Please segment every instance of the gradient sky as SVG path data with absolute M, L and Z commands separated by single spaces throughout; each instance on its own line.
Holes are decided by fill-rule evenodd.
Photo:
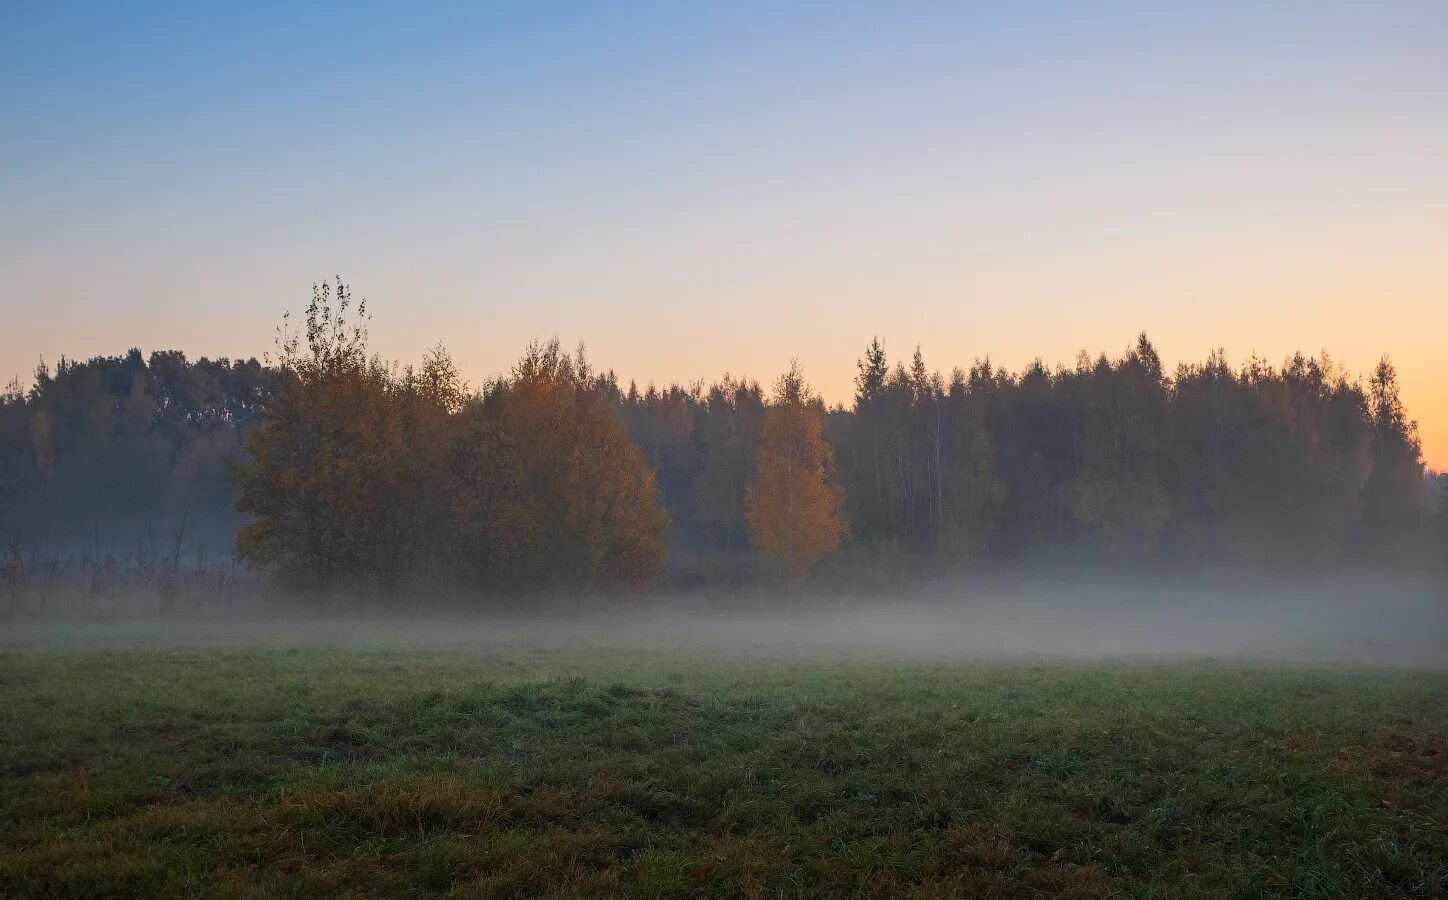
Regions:
M 855 357 L 876 333 L 898 354 L 921 344 L 929 364 L 946 370 L 986 354 L 1003 365 L 1072 360 L 1078 350 L 1118 352 L 1145 329 L 1170 363 L 1225 345 L 1231 360 L 1327 349 L 1353 373 L 1392 353 L 1431 464 L 1448 469 L 1448 3 L 964 4 L 476 4 L 420 9 L 418 4 L 11 3 L 0 10 L 0 377 L 29 373 L 37 359 L 177 347 L 193 355 L 258 355 L 269 349 L 282 311 L 304 307 L 311 282 L 339 272 L 372 304 L 374 345 L 385 357 L 412 360 L 441 339 L 473 382 L 506 369 L 530 337 L 586 339 L 594 362 L 646 383 L 743 373 L 768 380 L 797 354 L 828 401 L 848 400 Z

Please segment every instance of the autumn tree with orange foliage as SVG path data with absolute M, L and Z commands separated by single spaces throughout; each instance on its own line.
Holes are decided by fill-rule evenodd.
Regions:
M 279 385 L 263 404 L 236 476 L 237 509 L 252 518 L 237 534 L 237 556 L 254 566 L 269 568 L 292 585 L 321 588 L 381 588 L 386 596 L 407 599 L 432 586 L 521 588 L 644 585 L 662 570 L 668 516 L 659 503 L 653 474 L 582 355 L 561 354 L 557 341 L 531 346 L 509 376 L 492 383 L 481 394 L 470 394 L 444 348 L 429 350 L 421 367 L 397 374 L 366 353 L 365 310 L 340 281 L 315 287 L 304 336 L 283 331 L 279 341 Z
M 640 585 L 652 580 L 662 568 L 668 516 L 659 503 L 653 475 L 604 392 L 600 390 L 582 352 L 570 358 L 555 341 L 531 345 L 507 379 L 494 385 L 483 399 L 464 414 L 464 447 L 454 514 L 464 553 L 481 579 L 519 586 Z
M 823 405 L 806 383 L 798 361 L 775 383 L 773 400 L 765 412 L 754 476 L 745 493 L 745 507 L 751 542 L 769 567 L 788 574 L 803 575 L 821 558 L 839 546 L 848 531 L 841 513 L 844 499 L 843 489 L 831 481 L 834 465 L 833 454 L 823 435 Z
M 389 373 L 367 353 L 365 300 L 353 309 L 349 288 L 339 280 L 314 286 L 303 336 L 283 329 L 278 338 L 279 386 L 261 406 L 259 425 L 247 436 L 247 462 L 236 473 L 236 508 L 253 519 L 239 530 L 236 545 L 237 556 L 252 565 L 273 566 L 289 583 L 318 586 L 395 577 L 402 560 L 395 503 L 404 461 L 403 431 L 391 393 Z

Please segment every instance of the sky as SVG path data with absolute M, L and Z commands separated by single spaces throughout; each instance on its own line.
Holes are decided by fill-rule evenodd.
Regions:
M 1016 370 L 1035 358 L 1070 363 L 1079 351 L 1118 353 L 1145 330 L 1170 365 L 1224 346 L 1231 361 L 1325 351 L 1355 374 L 1391 353 L 1430 464 L 1448 470 L 1448 4 L 1307 2 L 1182 4 L 530 3 L 467 4 L 11 3 L 0 9 L 0 380 L 30 373 L 38 360 L 176 347 L 193 356 L 257 356 L 271 349 L 282 312 L 304 308 L 313 282 L 339 274 L 370 304 L 374 349 L 407 362 L 442 341 L 474 384 L 508 369 L 530 338 L 586 341 L 593 363 L 645 384 L 746 375 L 768 382 L 796 356 L 828 402 L 849 401 L 856 357 L 876 334 L 898 356 L 920 346 L 929 365 L 946 371 L 982 356 Z

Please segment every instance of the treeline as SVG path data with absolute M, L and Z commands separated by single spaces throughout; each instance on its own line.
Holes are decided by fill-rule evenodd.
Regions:
M 28 392 L 13 380 L 0 395 L 0 543 L 67 562 L 83 556 L 124 558 L 173 550 L 177 536 L 181 537 L 189 557 L 198 552 L 229 559 L 240 518 L 234 511 L 229 467 L 240 459 L 242 435 L 257 417 L 261 402 L 272 393 L 276 372 L 255 360 L 188 360 L 180 351 L 155 352 L 147 359 L 134 349 L 127 354 L 78 362 L 62 358 L 54 369 L 41 362 Z
M 801 574 L 821 567 L 853 577 L 1055 559 L 1119 566 L 1163 561 L 1206 565 L 1414 564 L 1448 547 L 1448 522 L 1386 358 L 1363 384 L 1326 358 L 1295 356 L 1278 368 L 1255 356 L 1234 369 L 1220 351 L 1168 373 L 1145 335 L 1117 358 L 1081 356 L 1071 367 L 1033 364 L 1017 374 L 984 361 L 946 374 L 929 367 L 920 353 L 893 360 L 876 340 L 863 349 L 852 404 L 826 409 L 796 366 L 766 389 L 748 378 L 640 389 L 549 343 L 530 347 L 508 375 L 471 390 L 440 346 L 415 367 L 386 366 L 368 351 L 365 313 L 341 283 L 317 286 L 300 332 L 283 331 L 275 361 L 188 361 L 180 353 L 132 354 L 40 369 L 32 389 L 10 388 L 0 399 L 0 527 L 15 546 L 120 547 L 161 531 L 167 540 L 232 544 L 240 559 L 293 585 L 495 588 L 638 586 L 669 570 L 676 579 L 738 579 L 763 570 Z
M 615 375 L 593 371 L 582 349 L 570 356 L 555 342 L 530 346 L 508 375 L 469 392 L 444 348 L 428 351 L 419 367 L 397 370 L 368 355 L 365 310 L 340 283 L 316 288 L 302 331 L 282 334 L 275 386 L 245 442 L 246 457 L 236 474 L 236 508 L 249 518 L 237 536 L 239 557 L 301 586 L 378 585 L 400 596 L 418 596 L 406 588 L 436 586 L 516 589 L 596 587 L 635 588 L 653 581 L 665 567 L 670 520 L 654 472 L 627 426 L 649 427 L 649 418 L 625 415 L 626 407 L 647 408 L 621 393 Z M 722 454 L 702 469 L 691 512 L 728 530 L 747 526 L 750 545 L 768 568 L 800 575 L 843 538 L 842 491 L 832 480 L 831 454 L 823 436 L 823 407 L 795 368 L 777 382 L 775 396 L 745 439 L 730 444 L 738 459 Z
M 1122 564 L 1164 559 L 1179 563 L 1317 564 L 1343 561 L 1405 563 L 1431 551 L 1437 507 L 1413 424 L 1401 405 L 1394 367 L 1384 358 L 1364 386 L 1330 361 L 1296 355 L 1279 369 L 1256 357 L 1234 370 L 1220 351 L 1168 374 L 1144 334 L 1119 358 L 1080 356 L 1074 366 L 1049 369 L 1039 361 L 1017 374 L 983 361 L 945 375 L 928 367 L 920 352 L 892 363 L 877 340 L 864 348 L 851 407 L 830 409 L 824 426 L 837 463 L 834 479 L 844 490 L 852 551 L 891 568 L 904 563 L 951 566 L 1042 557 Z M 628 392 L 622 399 L 624 415 L 653 466 L 675 521 L 676 541 L 701 550 L 749 546 L 739 487 L 747 481 L 766 401 L 756 384 L 727 379 L 711 386 Z

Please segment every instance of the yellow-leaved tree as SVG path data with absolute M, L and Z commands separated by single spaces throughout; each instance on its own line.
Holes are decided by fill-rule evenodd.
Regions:
M 644 585 L 658 574 L 664 562 L 668 516 L 659 504 L 654 475 L 606 397 L 598 390 L 581 348 L 576 359 L 561 351 L 557 341 L 531 345 L 508 378 L 494 385 L 482 401 L 465 410 L 460 479 L 453 505 L 455 528 L 471 566 L 483 582 L 515 586 L 564 587 L 590 584 L 619 587 Z
M 848 530 L 841 513 L 844 497 L 843 488 L 832 482 L 834 457 L 823 435 L 823 404 L 808 387 L 798 362 L 793 361 L 789 372 L 776 381 L 772 401 L 765 411 L 754 475 L 745 494 L 746 516 L 751 542 L 769 567 L 788 574 L 801 575 L 840 544 Z
M 334 587 L 348 582 L 389 581 L 397 577 L 403 558 L 397 500 L 406 445 L 389 374 L 378 360 L 368 358 L 365 301 L 350 316 L 351 294 L 339 278 L 335 285 L 315 284 L 304 336 L 284 329 L 279 336 L 278 387 L 260 403 L 260 421 L 247 437 L 245 462 L 235 470 L 236 509 L 252 519 L 237 532 L 236 553 L 247 564 L 274 568 L 289 583 L 311 587 Z

